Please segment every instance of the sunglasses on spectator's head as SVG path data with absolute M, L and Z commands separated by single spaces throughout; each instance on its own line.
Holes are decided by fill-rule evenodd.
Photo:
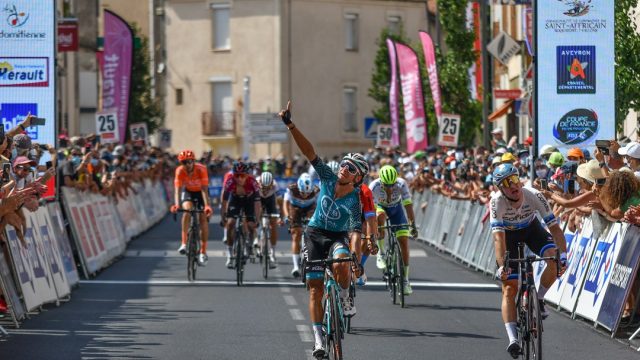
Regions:
M 350 175 L 357 175 L 357 170 L 356 166 L 351 163 L 347 161 L 343 161 L 340 165 L 340 168 L 342 168 L 346 167 Z
M 519 177 L 515 175 L 512 175 L 504 179 L 500 182 L 500 186 L 506 188 L 508 188 L 512 186 L 513 185 L 520 184 L 520 182 Z
M 24 170 L 29 168 L 28 166 L 22 165 L 18 165 L 14 167 L 14 170 Z

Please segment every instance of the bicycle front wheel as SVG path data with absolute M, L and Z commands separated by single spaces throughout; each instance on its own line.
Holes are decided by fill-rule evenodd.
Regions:
M 528 298 L 529 310 L 527 319 L 528 323 L 528 328 L 530 343 L 530 360 L 542 360 L 542 321 L 540 311 L 541 313 L 540 305 L 537 296 L 536 288 L 532 286 L 529 291 Z
M 269 230 L 263 228 L 263 234 L 262 238 L 263 244 L 262 242 L 261 256 L 263 260 L 262 264 L 263 266 L 263 275 L 264 279 L 268 279 L 268 272 L 270 264 L 269 250 L 270 242 L 269 233 L 268 235 Z
M 331 328 L 329 340 L 329 346 L 328 351 L 330 360 L 343 360 L 342 347 L 342 315 L 339 306 L 339 302 L 338 295 L 335 288 L 331 288 L 330 301 L 330 307 L 329 311 L 331 312 L 330 319 L 330 324 Z
M 398 241 L 395 245 L 396 251 L 395 249 L 396 257 L 396 276 L 397 284 L 396 286 L 398 290 L 399 303 L 403 309 L 405 306 L 404 283 L 405 282 L 404 263 L 401 250 Z
M 191 229 L 188 234 L 188 252 L 187 250 L 188 258 L 187 268 L 188 276 L 188 281 L 192 282 L 196 280 L 197 258 L 197 243 L 198 239 L 196 239 L 194 233 Z
M 397 276 L 398 276 L 395 263 L 396 263 L 396 258 L 398 255 L 396 251 L 395 246 L 389 246 L 389 250 L 387 251 L 386 262 L 386 268 L 390 294 L 394 306 L 398 302 L 397 296 L 398 292 L 397 283 Z
M 237 235 L 238 235 L 235 241 L 236 245 L 235 260 L 236 274 L 237 282 L 237 286 L 241 286 L 243 282 L 243 272 L 244 256 L 243 249 L 244 239 L 244 235 L 241 230 Z

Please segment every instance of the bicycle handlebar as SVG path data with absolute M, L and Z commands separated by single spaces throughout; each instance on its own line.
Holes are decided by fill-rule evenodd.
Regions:
M 560 269 L 559 262 L 560 258 L 559 253 L 559 249 L 555 248 L 555 256 L 545 257 L 538 257 L 534 255 L 530 255 L 524 258 L 516 259 L 509 259 L 509 251 L 505 251 L 505 267 L 509 267 L 510 263 L 532 263 L 549 260 L 554 260 L 556 264 L 556 274 L 558 278 L 560 274 Z
M 264 218 L 280 218 L 280 214 L 262 214 L 261 217 Z
M 353 256 L 349 257 L 343 258 L 330 258 L 319 260 L 306 260 L 305 262 L 310 265 L 330 265 L 336 263 L 340 263 L 353 262 L 354 260 Z
M 200 213 L 204 213 L 204 210 L 192 209 L 193 210 L 179 209 L 176 212 L 176 213 L 173 213 L 173 217 L 174 221 L 177 221 L 177 213 Z
M 410 227 L 413 225 L 406 223 L 408 224 L 385 225 L 377 227 L 380 229 L 392 229 L 402 227 Z M 417 229 L 418 227 L 414 224 L 413 226 Z

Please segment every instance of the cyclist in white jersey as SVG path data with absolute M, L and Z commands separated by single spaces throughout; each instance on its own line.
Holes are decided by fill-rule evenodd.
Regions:
M 268 215 L 281 214 L 278 208 L 276 199 L 279 188 L 276 182 L 274 181 L 273 176 L 270 172 L 263 172 L 258 180 L 259 188 L 259 195 L 261 199 L 261 211 Z M 270 218 L 270 239 L 271 245 L 269 251 L 270 260 L 269 264 L 272 269 L 276 268 L 277 264 L 275 256 L 275 251 L 277 243 L 277 225 L 282 225 L 282 220 L 277 218 Z M 261 213 L 257 213 L 258 219 L 261 219 Z M 257 239 L 254 245 L 254 248 L 257 244 Z
M 514 259 L 525 255 L 518 253 L 517 242 L 524 242 L 531 251 L 542 257 L 550 257 L 555 256 L 556 247 L 560 250 L 561 274 L 566 269 L 566 243 L 564 235 L 545 197 L 538 191 L 532 188 L 524 188 L 518 176 L 518 170 L 513 165 L 506 163 L 498 166 L 493 172 L 493 182 L 499 191 L 492 194 L 490 202 L 490 220 L 495 247 L 496 260 L 498 267 L 496 275 L 502 282 L 502 315 L 509 340 L 507 350 L 514 359 L 519 357 L 521 351 L 517 336 L 515 297 L 517 292 L 518 266 L 512 263 L 509 267 L 505 267 L 505 251 L 509 251 L 510 257 Z M 542 275 L 538 294 L 542 318 L 548 316 L 544 307 L 544 296 L 557 277 L 556 262 L 547 260 L 547 265 Z M 542 226 L 536 215 L 539 214 L 549 229 L 550 233 Z
M 410 295 L 412 291 L 409 280 L 409 261 L 410 255 L 408 241 L 408 235 L 417 236 L 414 224 L 415 218 L 413 210 L 411 197 L 407 183 L 403 178 L 399 178 L 397 171 L 392 165 L 384 165 L 379 172 L 379 178 L 369 184 L 374 200 L 379 227 L 385 225 L 386 219 L 388 217 L 392 225 L 398 225 L 409 224 L 409 227 L 401 227 L 395 229 L 395 234 L 400 245 L 404 264 L 404 278 L 403 291 L 405 295 Z M 383 269 L 387 266 L 382 256 L 384 243 L 383 242 L 384 237 L 381 235 L 378 241 L 379 252 L 376 263 L 378 268 Z M 409 220 L 407 223 L 407 216 Z

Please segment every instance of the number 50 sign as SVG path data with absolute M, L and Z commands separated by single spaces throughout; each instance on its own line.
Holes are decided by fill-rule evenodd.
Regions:
M 118 123 L 117 114 L 117 110 L 108 110 L 106 111 L 96 113 L 96 131 L 99 136 L 100 134 L 101 142 L 104 143 L 119 143 L 119 133 L 117 125 Z
M 457 147 L 460 127 L 460 115 L 442 114 L 439 120 L 438 143 L 439 146 Z

